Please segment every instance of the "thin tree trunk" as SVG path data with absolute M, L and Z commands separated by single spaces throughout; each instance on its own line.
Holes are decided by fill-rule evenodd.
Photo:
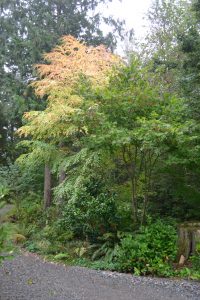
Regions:
M 145 224 L 146 220 L 146 216 L 149 200 L 149 194 L 152 189 L 152 174 L 154 166 L 157 160 L 157 157 L 156 157 L 154 162 L 152 162 L 153 155 L 150 151 L 149 154 L 148 160 L 149 164 L 147 163 L 146 159 L 144 159 L 144 163 L 145 181 L 145 192 L 144 196 L 143 209 L 141 221 L 141 226 Z
M 143 208 L 141 220 L 141 226 L 143 226 L 145 222 L 146 218 L 146 214 L 148 202 L 149 191 L 150 187 L 150 172 L 148 172 L 148 168 L 145 158 L 144 160 L 144 174 L 145 190 L 144 195 Z
M 60 185 L 65 179 L 66 177 L 66 172 L 61 168 L 59 172 L 58 184 Z M 64 197 L 59 197 L 58 202 L 58 203 L 61 208 L 64 199 L 62 198 Z M 64 142 L 61 141 L 59 144 L 60 151 L 61 149 L 62 151 L 62 149 L 64 146 Z M 60 11 L 61 9 L 61 7 L 59 5 L 58 10 L 59 8 L 60 7 Z M 61 12 L 62 11 L 58 12 L 61 13 Z
M 147 195 L 144 196 L 143 208 L 141 220 L 141 226 L 143 226 L 146 220 L 147 203 L 148 203 Z
M 127 168 L 127 172 L 129 176 L 131 183 L 131 197 L 132 215 L 134 224 L 137 224 L 138 220 L 137 202 L 136 193 L 136 182 L 135 173 L 137 154 L 137 148 L 135 152 L 134 163 L 132 160 L 132 156 L 130 151 L 128 151 L 129 161 L 126 158 L 126 151 L 125 146 L 122 150 L 123 159 L 126 167 Z M 129 169 L 131 166 L 131 170 Z
M 66 176 L 66 174 L 64 170 L 61 170 L 59 174 L 59 185 L 65 180 Z M 59 205 L 62 205 L 64 199 L 62 198 L 64 197 L 60 197 L 59 200 Z
M 64 170 L 61 170 L 59 176 L 59 184 L 60 184 L 65 180 L 66 176 L 66 174 Z
M 45 167 L 44 182 L 44 209 L 46 209 L 51 206 L 51 172 L 50 168 L 46 163 Z
M 134 179 L 131 179 L 132 193 L 132 208 L 133 220 L 136 225 L 138 221 L 137 210 L 137 204 L 135 192 L 135 186 Z

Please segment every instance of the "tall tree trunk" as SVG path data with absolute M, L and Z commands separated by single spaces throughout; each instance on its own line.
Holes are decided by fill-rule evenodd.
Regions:
M 66 174 L 64 170 L 61 170 L 59 176 L 59 184 L 60 184 L 65 180 L 66 176 Z
M 141 221 L 141 226 L 143 226 L 145 224 L 146 220 L 146 215 L 148 203 L 148 196 L 146 192 L 144 196 L 143 207 Z
M 44 209 L 48 209 L 46 208 L 50 207 L 51 203 L 51 172 L 50 168 L 46 163 L 45 167 L 44 182 Z
M 58 181 L 59 185 L 65 180 L 66 176 L 66 175 L 65 171 L 61 168 L 59 172 L 59 176 Z M 58 202 L 59 206 L 62 207 L 63 201 L 64 200 L 63 197 L 59 197 Z M 61 149 L 62 151 L 63 146 L 64 148 L 64 143 L 62 140 L 59 144 L 60 151 Z
M 137 153 L 137 149 L 136 147 L 134 158 L 134 162 L 132 156 L 131 151 L 126 150 L 126 149 L 124 146 L 122 150 L 123 160 L 124 161 L 127 171 L 127 173 L 129 176 L 131 184 L 131 197 L 132 215 L 134 225 L 136 225 L 138 221 L 138 209 L 137 205 L 136 188 L 137 184 L 136 183 L 136 169 Z M 127 155 L 129 159 L 126 158 L 126 153 L 127 151 Z
M 137 208 L 137 204 L 135 189 L 135 181 L 132 177 L 131 181 L 132 191 L 132 208 L 133 220 L 136 225 L 138 221 Z
M 64 170 L 61 170 L 59 174 L 59 184 L 61 184 L 65 179 L 66 178 L 66 174 Z M 63 202 L 63 197 L 60 197 L 59 200 L 59 205 L 61 206 Z

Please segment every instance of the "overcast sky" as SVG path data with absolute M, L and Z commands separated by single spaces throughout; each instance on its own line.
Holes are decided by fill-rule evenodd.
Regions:
M 104 5 L 103 9 L 104 15 L 112 15 L 119 18 L 127 20 L 126 21 L 126 22 L 128 29 L 129 29 L 133 28 L 135 32 L 136 37 L 138 38 L 144 35 L 145 33 L 145 27 L 144 29 L 145 22 L 143 19 L 146 13 L 152 2 L 152 0 L 122 0 L 121 2 L 118 0 L 113 0 L 112 3 L 108 4 L 108 8 L 107 9 Z
M 106 5 L 100 5 L 98 10 L 102 12 L 104 16 L 108 16 L 110 15 L 114 16 L 114 18 L 124 19 L 126 22 L 126 29 L 131 30 L 129 29 L 134 29 L 135 37 L 138 40 L 142 40 L 142 38 L 146 36 L 145 35 L 147 31 L 147 23 L 144 19 L 145 15 L 150 7 L 153 0 L 124 0 L 120 1 L 118 0 L 114 0 L 110 3 Z M 122 42 L 118 41 L 117 53 L 123 56 L 125 48 L 127 47 L 127 43 L 126 41 Z M 108 29 L 104 24 L 102 28 L 105 33 L 109 30 Z

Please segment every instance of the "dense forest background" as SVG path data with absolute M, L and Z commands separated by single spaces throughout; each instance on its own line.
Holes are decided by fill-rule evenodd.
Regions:
M 120 271 L 131 271 L 138 275 L 154 274 L 161 276 L 188 276 L 195 279 L 199 278 L 200 254 L 199 244 L 186 266 L 177 267 L 179 254 L 177 228 L 184 222 L 198 222 L 200 218 L 200 107 L 199 95 L 200 73 L 200 1 L 154 0 L 148 13 L 149 29 L 144 42 L 134 44 L 134 51 L 128 51 L 123 59 L 114 53 L 118 41 L 130 37 L 133 44 L 132 32 L 126 32 L 124 21 L 106 18 L 101 14 L 94 12 L 99 3 L 110 2 L 98 0 L 71 1 L 65 0 L 6 1 L 0 0 L 0 197 L 1 205 L 11 201 L 15 207 L 3 224 L 15 231 L 15 243 L 21 242 L 27 250 L 44 254 L 52 259 L 63 260 L 70 263 Z M 110 26 L 110 32 L 105 36 L 101 29 L 102 22 Z

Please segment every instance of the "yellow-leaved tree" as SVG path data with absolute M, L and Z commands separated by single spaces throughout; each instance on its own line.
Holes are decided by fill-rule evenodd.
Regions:
M 51 52 L 44 55 L 46 63 L 36 65 L 40 79 L 32 83 L 35 89 L 36 94 L 42 97 L 47 96 L 47 105 L 45 111 L 31 111 L 24 114 L 26 124 L 17 130 L 20 136 L 31 138 L 31 148 L 32 152 L 28 155 L 21 155 L 20 161 L 26 160 L 31 156 L 32 159 L 36 153 L 35 159 L 40 159 L 44 161 L 45 165 L 44 202 L 44 208 L 50 206 L 51 202 L 51 162 L 56 156 L 63 155 L 67 155 L 71 150 L 69 145 L 82 134 L 87 134 L 86 124 L 77 121 L 82 112 L 82 109 L 86 100 L 79 89 L 77 88 L 82 80 L 93 87 L 100 87 L 105 86 L 108 82 L 110 73 L 114 66 L 121 64 L 121 59 L 117 56 L 111 53 L 102 45 L 97 47 L 89 46 L 71 36 L 64 36 L 61 41 L 61 44 L 54 48 Z M 57 153 L 50 147 L 41 147 L 38 141 L 48 145 L 53 144 L 57 149 Z M 60 182 L 66 177 L 61 169 Z M 95 99 L 90 99 L 90 108 L 95 104 Z

